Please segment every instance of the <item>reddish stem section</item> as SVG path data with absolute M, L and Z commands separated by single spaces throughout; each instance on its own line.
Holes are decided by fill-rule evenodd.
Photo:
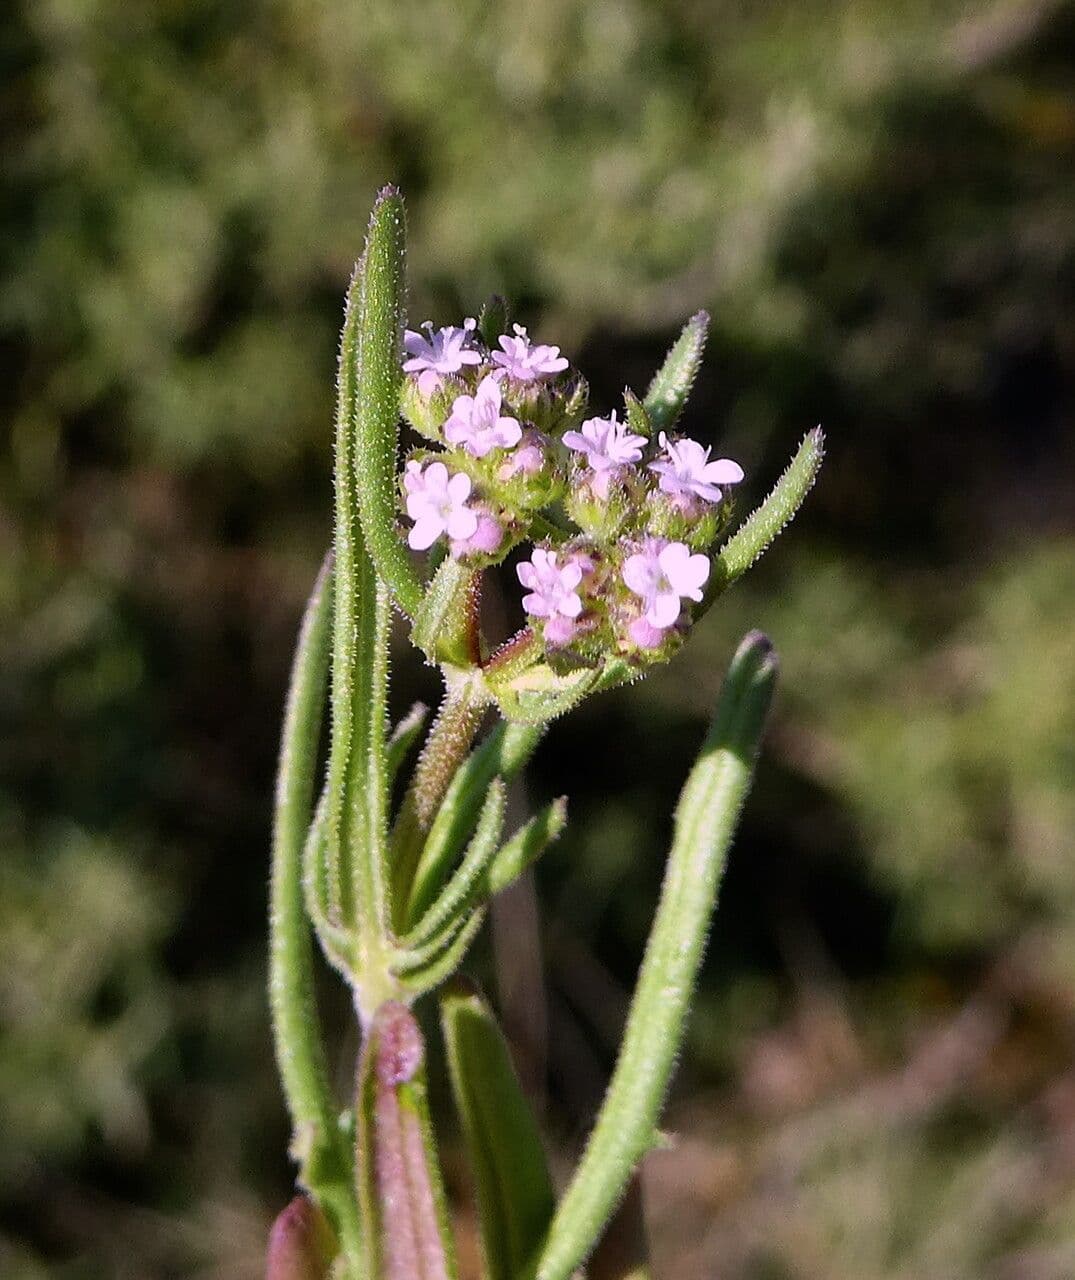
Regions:
M 331 1231 L 317 1207 L 304 1195 L 295 1197 L 274 1221 L 270 1234 L 267 1253 L 266 1280 L 325 1280 L 329 1273 L 329 1267 L 336 1250 Z

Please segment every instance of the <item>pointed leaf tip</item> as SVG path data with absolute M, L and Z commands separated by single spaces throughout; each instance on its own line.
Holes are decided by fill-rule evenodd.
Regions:
M 649 386 L 643 403 L 655 431 L 671 429 L 681 414 L 692 389 L 702 359 L 708 331 L 709 317 L 705 311 L 699 311 L 687 322 Z
M 707 596 L 707 607 L 718 594 L 733 583 L 757 561 L 794 517 L 816 481 L 824 455 L 824 434 L 818 426 L 805 435 L 797 451 L 765 500 L 748 517 L 721 549 L 716 558 Z
M 423 587 L 397 525 L 396 461 L 405 301 L 406 216 L 402 198 L 385 187 L 374 206 L 359 271 L 359 285 L 353 318 L 354 334 L 352 347 L 346 350 L 350 396 L 340 429 L 351 436 L 353 482 L 362 536 L 380 578 L 386 584 L 399 608 L 412 619 L 422 602 Z

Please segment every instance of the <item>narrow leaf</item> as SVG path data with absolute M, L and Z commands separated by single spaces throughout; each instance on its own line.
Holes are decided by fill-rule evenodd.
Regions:
M 707 592 L 707 602 L 734 582 L 754 564 L 793 518 L 815 482 L 824 456 L 824 435 L 819 427 L 807 433 L 795 455 L 769 495 L 724 545 L 717 556 Z
M 421 868 L 425 874 L 416 879 L 410 906 L 410 918 L 415 922 L 402 940 L 404 945 L 423 942 L 455 918 L 463 914 L 476 897 L 483 876 L 496 853 L 502 830 L 506 803 L 506 790 L 501 778 L 494 778 L 486 795 L 473 836 L 457 869 L 448 879 L 446 867 L 423 863 Z M 438 888 L 446 880 L 443 889 Z
M 330 866 L 328 844 L 328 794 L 323 791 L 309 829 L 303 854 L 303 881 L 306 910 L 324 954 L 331 966 L 353 987 L 356 979 L 354 963 L 356 949 L 354 931 L 339 924 L 331 899 L 329 880 Z
M 413 964 L 414 956 L 408 956 L 397 971 L 400 983 L 415 999 L 435 989 L 456 973 L 482 926 L 486 912 L 482 906 L 475 911 L 459 930 L 453 933 L 454 923 L 444 934 L 452 939 L 447 946 L 420 965 Z M 434 944 L 427 944 L 429 953 L 434 951 Z
M 307 606 L 293 665 L 282 736 L 274 816 L 270 928 L 270 994 L 276 1055 L 293 1129 L 293 1152 L 300 1165 L 300 1178 L 326 1209 L 349 1257 L 358 1255 L 359 1224 L 351 1191 L 351 1157 L 336 1125 L 337 1106 L 331 1091 L 316 1006 L 310 926 L 306 916 L 303 886 L 303 852 L 310 823 L 329 661 L 333 596 L 332 562 L 327 559 Z
M 379 194 L 371 216 L 361 268 L 358 300 L 358 341 L 354 413 L 357 495 L 363 534 L 380 579 L 387 584 L 397 605 L 413 619 L 421 604 L 423 589 L 396 523 L 396 460 L 401 372 L 401 347 L 405 305 L 405 262 L 406 240 L 405 213 L 402 197 L 394 187 L 385 187 Z
M 472 832 L 494 778 L 499 777 L 506 783 L 511 781 L 530 758 L 541 736 L 540 728 L 500 723 L 457 770 L 449 785 L 422 846 L 407 888 L 407 895 L 397 908 L 400 932 L 405 931 L 413 916 L 409 915 L 417 884 L 424 885 L 423 894 L 443 883 L 445 872 L 455 863 Z
M 374 1014 L 359 1065 L 357 1159 L 359 1200 L 366 1223 L 368 1248 L 365 1275 L 383 1280 L 453 1280 L 457 1273 L 445 1201 L 428 1112 L 424 1065 L 425 1050 L 419 1027 L 406 1005 L 387 1001 Z
M 340 352 L 336 426 L 335 492 L 335 535 L 336 585 L 332 671 L 332 724 L 328 777 L 328 834 L 329 888 L 335 921 L 343 927 L 358 925 L 359 946 L 355 964 L 360 973 L 376 961 L 367 957 L 383 937 L 386 891 L 384 882 L 387 851 L 387 753 L 386 740 L 389 597 L 373 566 L 368 528 L 360 522 L 361 488 L 375 468 L 358 433 L 363 422 L 369 427 L 384 362 L 384 326 L 389 325 L 392 350 L 399 343 L 395 329 L 374 304 L 389 287 L 382 282 L 391 245 L 385 243 L 392 220 L 379 203 L 374 212 L 366 252 L 353 277 L 348 294 Z M 394 471 L 396 409 L 393 401 L 389 450 Z
M 387 781 L 390 789 L 397 777 L 402 765 L 423 727 L 428 715 L 428 706 L 417 701 L 393 730 L 388 742 L 386 754 Z
M 647 946 L 615 1071 L 585 1152 L 558 1209 L 535 1271 L 537 1280 L 567 1280 L 590 1253 L 622 1195 L 635 1166 L 652 1144 L 659 1114 L 685 1030 L 688 1007 L 701 962 L 705 938 L 726 857 L 749 785 L 778 666 L 769 642 L 757 632 L 743 640 L 727 674 L 712 724 L 677 806 L 674 838 L 658 909 Z
M 560 834 L 566 824 L 567 810 L 566 797 L 562 797 L 549 804 L 523 826 L 501 847 L 488 869 L 482 889 L 482 898 L 491 898 L 511 884 L 540 857 L 545 850 Z
M 476 1182 L 486 1280 L 515 1280 L 524 1275 L 545 1235 L 555 1207 L 554 1194 L 540 1135 L 512 1064 L 508 1047 L 487 1004 L 478 994 L 458 988 L 441 997 L 441 1014 L 452 1088 Z
M 703 355 L 709 324 L 709 315 L 701 310 L 688 321 L 677 340 L 669 351 L 663 364 L 652 380 L 643 401 L 654 432 L 671 430 L 680 416 L 691 391 Z

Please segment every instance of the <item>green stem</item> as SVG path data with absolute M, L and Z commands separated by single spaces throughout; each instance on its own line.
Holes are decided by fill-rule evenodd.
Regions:
M 303 851 L 312 814 L 317 756 L 328 672 L 333 596 L 332 566 L 329 558 L 321 571 L 306 610 L 293 665 L 282 736 L 274 817 L 270 928 L 270 994 L 276 1055 L 293 1129 L 293 1153 L 300 1163 L 300 1179 L 328 1213 L 349 1260 L 360 1256 L 360 1227 L 351 1187 L 351 1157 L 337 1123 L 337 1106 L 332 1096 L 316 1008 L 311 931 L 305 911 L 302 872 Z
M 732 836 L 747 792 L 778 665 L 768 641 L 756 632 L 742 642 L 727 675 L 712 726 L 681 795 L 666 875 L 614 1075 L 583 1157 L 560 1204 L 536 1268 L 536 1280 L 566 1280 L 586 1258 L 623 1193 L 633 1169 L 653 1143 L 660 1111 L 684 1033 L 689 1003 L 702 958 L 706 932 Z

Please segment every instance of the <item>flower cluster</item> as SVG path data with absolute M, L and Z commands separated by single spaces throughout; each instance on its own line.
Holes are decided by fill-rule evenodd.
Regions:
M 415 551 L 426 551 L 443 539 L 452 556 L 478 568 L 497 563 L 527 539 L 536 543 L 516 567 L 525 614 L 549 652 L 568 650 L 589 661 L 614 652 L 646 659 L 664 656 L 689 623 L 691 607 L 701 601 L 711 571 L 708 552 L 730 518 L 730 489 L 744 478 L 742 469 L 731 459 L 711 459 L 711 451 L 693 439 L 654 429 L 645 407 L 627 392 L 624 415 L 585 416 L 587 388 L 557 346 L 534 343 L 521 325 L 499 334 L 468 318 L 462 326 L 405 333 L 403 412 L 413 426 L 435 446 L 413 450 L 402 475 L 402 506 L 411 524 L 407 541 Z

